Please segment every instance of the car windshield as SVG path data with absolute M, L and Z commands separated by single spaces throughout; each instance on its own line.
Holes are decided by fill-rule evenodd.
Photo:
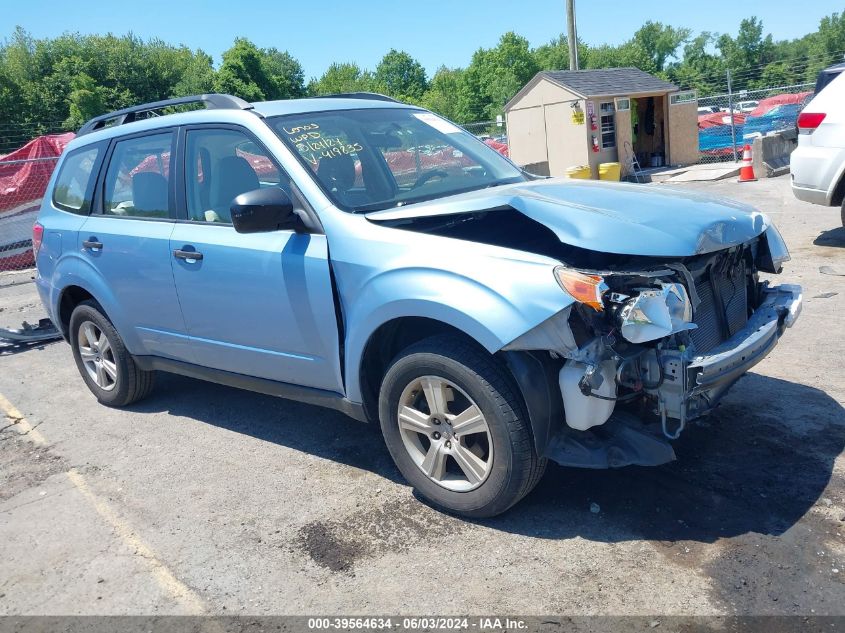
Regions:
M 288 115 L 269 119 L 270 125 L 306 167 L 310 169 L 316 181 L 338 207 L 349 212 L 375 211 L 494 186 L 526 180 L 524 174 L 495 150 L 455 125 L 429 112 L 408 108 L 374 108 Z

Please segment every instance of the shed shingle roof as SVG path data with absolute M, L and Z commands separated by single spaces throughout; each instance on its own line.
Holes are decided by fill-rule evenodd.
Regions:
M 677 86 L 636 68 L 608 68 L 606 69 L 547 71 L 539 73 L 554 82 L 562 85 L 585 97 L 598 96 L 631 94 L 653 92 L 668 92 L 678 90 Z

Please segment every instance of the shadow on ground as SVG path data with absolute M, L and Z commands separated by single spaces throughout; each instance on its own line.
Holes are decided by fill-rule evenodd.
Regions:
M 845 446 L 845 410 L 824 392 L 802 384 L 751 374 L 742 379 L 717 412 L 701 424 L 692 425 L 675 445 L 678 461 L 655 468 L 632 467 L 602 471 L 565 468 L 551 464 L 542 482 L 524 501 L 502 517 L 478 522 L 483 527 L 545 539 L 583 538 L 603 542 L 638 540 L 713 542 L 719 538 L 754 533 L 778 535 L 790 528 L 815 504 L 830 481 L 835 460 Z M 372 442 L 379 429 L 353 421 L 337 412 L 165 374 L 153 397 L 132 408 L 138 412 L 163 410 L 376 473 L 394 482 L 403 482 L 382 442 Z M 410 503 L 394 509 L 402 513 L 435 513 L 420 504 Z M 384 521 L 404 520 L 387 513 L 382 515 Z M 600 513 L 589 511 L 592 503 L 598 504 Z
M 814 241 L 813 244 L 817 246 L 838 247 L 845 248 L 845 227 L 839 227 L 822 232 Z
M 552 466 L 541 484 L 516 511 L 489 523 L 499 529 L 549 538 L 577 536 L 597 541 L 614 541 L 634 539 L 712 542 L 722 537 L 737 536 L 751 532 L 778 535 L 792 527 L 816 503 L 831 480 L 835 458 L 845 449 L 845 411 L 830 395 L 811 387 L 751 373 L 740 381 L 721 407 L 708 419 L 689 428 L 675 444 L 678 461 L 657 468 L 630 467 L 618 470 L 590 471 Z M 601 509 L 599 517 L 589 517 L 589 504 L 597 503 Z

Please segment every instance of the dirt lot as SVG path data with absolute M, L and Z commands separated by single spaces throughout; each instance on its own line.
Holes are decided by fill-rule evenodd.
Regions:
M 752 202 L 774 216 L 794 256 L 781 278 L 805 285 L 803 317 L 770 356 L 736 386 L 716 415 L 688 430 L 676 445 L 679 461 L 661 468 L 592 472 L 551 466 L 538 489 L 508 514 L 492 521 L 466 522 L 437 513 L 415 499 L 392 464 L 376 430 L 329 411 L 164 374 L 153 397 L 127 410 L 104 409 L 85 389 L 64 342 L 0 355 L 0 614 L 308 614 L 465 614 L 845 614 L 845 362 L 845 277 L 819 273 L 820 266 L 845 274 L 845 230 L 839 227 L 839 211 L 795 202 L 786 177 L 739 185 L 732 181 L 686 185 Z M 11 285 L 12 276 L 0 277 L 0 326 L 41 316 L 32 284 Z

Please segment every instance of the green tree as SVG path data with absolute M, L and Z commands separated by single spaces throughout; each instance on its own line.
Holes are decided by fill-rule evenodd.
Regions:
M 69 109 L 69 115 L 63 124 L 68 128 L 78 128 L 86 121 L 106 111 L 103 91 L 97 84 L 93 78 L 84 73 L 79 73 L 71 81 L 71 91 L 68 97 Z
M 503 112 L 504 106 L 540 69 L 526 39 L 512 32 L 502 35 L 496 47 L 489 49 L 480 49 L 475 52 L 471 62 L 466 71 L 465 80 L 459 92 L 459 108 L 465 122 L 484 119 L 491 120 Z
M 676 55 L 678 48 L 684 43 L 688 41 L 691 34 L 690 29 L 674 27 L 657 22 L 648 21 L 635 32 L 630 44 L 632 48 L 642 50 L 649 63 L 649 68 L 641 68 L 647 72 L 658 73 L 664 71 L 668 60 Z
M 427 87 L 427 83 L 425 71 L 421 64 L 406 52 L 391 49 L 382 59 L 376 68 L 374 76 L 374 81 L 376 88 L 388 95 L 404 101 L 417 102 L 421 99 Z
M 232 47 L 223 53 L 221 66 L 214 79 L 215 90 L 232 94 L 250 101 L 302 97 L 305 93 L 302 68 L 298 61 L 286 52 L 281 52 L 274 48 L 261 49 L 246 38 L 237 38 Z
M 569 59 L 568 38 L 562 34 L 548 43 L 540 46 L 534 52 L 535 59 L 539 70 L 569 70 Z M 583 43 L 578 41 L 578 49 L 579 67 L 584 68 L 591 49 Z
M 802 81 L 815 81 L 818 71 L 831 64 L 842 60 L 842 54 L 845 49 L 845 12 L 841 13 L 834 13 L 821 19 L 818 30 L 805 38 L 807 48 L 806 51 L 808 60 L 801 74 Z
M 670 79 L 683 88 L 695 87 L 703 94 L 710 94 L 720 91 L 725 85 L 725 64 L 722 58 L 710 52 L 716 39 L 714 35 L 708 32 L 703 32 L 693 38 L 684 46 L 682 60 L 668 66 L 668 74 Z
M 262 67 L 267 78 L 268 84 L 266 95 L 268 99 L 282 99 L 297 98 L 305 96 L 304 73 L 299 61 L 286 51 L 280 51 L 274 48 L 262 50 Z
M 232 47 L 222 54 L 222 64 L 216 75 L 214 82 L 215 91 L 233 94 L 249 101 L 260 101 L 266 98 L 265 90 L 268 86 L 268 82 L 263 70 L 261 60 L 262 56 L 260 50 L 251 42 L 244 38 L 237 38 Z
M 173 87 L 172 96 L 177 97 L 208 93 L 214 91 L 215 73 L 212 57 L 198 49 L 184 69 L 179 80 Z
M 441 66 L 436 72 L 431 81 L 428 89 L 421 99 L 421 106 L 440 114 L 448 119 L 465 122 L 463 114 L 460 109 L 459 95 L 464 77 L 464 71 L 460 69 L 451 69 Z
M 308 93 L 315 96 L 319 95 L 336 94 L 354 92 L 367 92 L 373 90 L 374 81 L 371 73 L 363 70 L 355 63 L 333 63 L 319 79 L 313 79 L 308 85 Z
M 757 80 L 764 66 L 773 61 L 774 46 L 771 34 L 763 36 L 763 24 L 758 18 L 752 17 L 741 21 L 736 39 L 727 34 L 721 35 L 715 43 L 734 79 L 734 87 L 738 90 L 750 87 L 755 87 L 759 84 Z

